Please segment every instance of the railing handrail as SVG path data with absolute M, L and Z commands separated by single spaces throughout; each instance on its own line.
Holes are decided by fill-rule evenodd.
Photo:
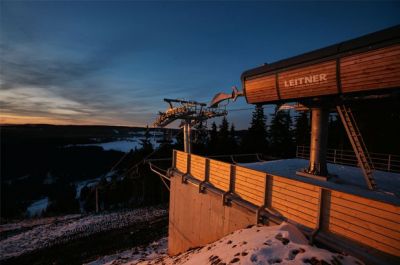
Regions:
M 386 153 L 368 152 L 371 154 L 378 155 L 382 155 L 387 156 L 389 155 L 393 157 L 399 157 L 400 159 L 400 154 Z M 342 152 L 347 152 L 354 153 L 354 151 L 349 149 L 342 149 L 332 148 L 328 148 L 327 151 L 334 151 L 334 150 Z M 310 147 L 309 146 L 299 145 L 296 147 L 304 149 L 308 149 L 309 151 Z
M 374 165 L 375 169 L 390 172 L 400 173 L 400 155 L 393 154 L 375 153 L 369 153 L 371 157 L 372 163 Z M 349 165 L 353 166 L 359 164 L 355 154 L 353 150 L 337 149 L 327 149 L 327 161 L 336 164 Z M 300 145 L 296 147 L 296 157 L 301 158 L 308 159 L 310 148 L 311 147 L 307 146 Z

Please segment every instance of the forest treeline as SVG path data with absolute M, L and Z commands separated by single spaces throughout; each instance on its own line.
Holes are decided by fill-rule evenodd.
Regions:
M 280 110 L 276 109 L 272 114 L 266 115 L 262 106 L 255 106 L 251 119 L 250 125 L 247 130 L 236 130 L 234 123 L 230 122 L 227 117 L 223 117 L 218 125 L 213 121 L 209 129 L 201 123 L 195 126 L 192 136 L 192 149 L 193 153 L 206 156 L 238 154 L 261 153 L 265 157 L 271 159 L 288 158 L 295 157 L 296 145 L 310 145 L 310 112 L 296 112 L 292 110 Z M 128 159 L 121 164 L 119 174 L 129 176 L 121 182 L 116 182 L 113 192 L 109 190 L 110 184 L 104 182 L 104 197 L 108 203 L 120 201 L 126 204 L 132 199 L 132 194 L 127 187 L 133 186 L 136 194 L 134 203 L 150 204 L 163 201 L 168 201 L 168 191 L 158 176 L 152 173 L 147 165 L 143 163 L 131 170 L 132 166 L 142 161 L 143 157 L 160 158 L 171 158 L 173 149 L 183 150 L 183 131 L 178 131 L 176 137 L 177 141 L 174 145 L 170 136 L 165 130 L 161 146 L 156 152 L 150 141 L 150 134 L 148 129 L 145 137 L 142 141 L 142 148 L 131 152 Z M 389 105 L 369 112 L 362 108 L 354 112 L 358 125 L 369 148 L 376 152 L 399 153 L 399 141 L 398 134 L 400 127 L 400 112 L 394 111 L 399 108 Z M 332 112 L 329 117 L 328 148 L 343 149 L 352 149 L 343 126 L 336 112 Z M 157 162 L 160 167 L 165 169 L 171 166 L 171 161 Z M 91 202 L 86 205 L 94 206 L 92 194 Z M 106 202 L 103 207 L 107 208 Z M 123 194 L 127 195 L 122 199 Z M 228 162 L 231 158 L 227 157 Z
M 243 131 L 236 131 L 234 123 L 230 123 L 227 117 L 223 118 L 220 124 L 213 122 L 210 129 L 205 133 L 202 125 L 197 126 L 193 137 L 193 152 L 204 155 L 251 153 L 262 153 L 267 156 L 281 158 L 294 157 L 296 150 L 296 146 L 309 145 L 310 141 L 310 128 L 311 120 L 309 111 L 280 110 L 276 107 L 273 113 L 266 115 L 262 106 L 255 106 L 249 128 Z M 352 110 L 364 140 L 370 152 L 390 154 L 400 154 L 400 104 L 396 102 L 386 102 L 366 102 L 358 105 Z M 336 149 L 351 150 L 352 148 L 343 125 L 335 109 L 330 112 L 328 127 L 328 148 Z
M 11 128 L 7 131 L 3 128 L 1 138 L 2 159 L 1 176 L 1 218 L 2 222 L 15 218 L 22 218 L 26 216 L 26 208 L 33 202 L 45 196 L 49 199 L 50 203 L 45 215 L 56 215 L 83 212 L 94 212 L 96 208 L 96 188 L 97 190 L 99 211 L 103 211 L 152 205 L 168 201 L 169 192 L 159 177 L 150 171 L 149 166 L 144 162 L 143 158 L 171 158 L 173 149 L 183 150 L 183 130 L 163 130 L 163 136 L 157 151 L 151 142 L 152 130 L 147 129 L 139 147 L 126 154 L 114 150 L 106 151 L 97 146 L 83 146 L 59 147 L 73 143 L 86 143 L 90 137 L 101 135 L 112 141 L 116 136 L 119 140 L 130 134 L 128 128 L 123 136 L 120 127 L 118 134 L 111 133 L 115 128 L 108 128 L 103 132 L 101 128 L 95 128 L 96 133 L 86 133 L 85 128 L 74 133 L 74 137 L 68 138 L 69 133 L 63 133 L 63 127 L 52 128 L 58 133 L 44 135 L 45 127 L 39 127 L 35 129 L 29 127 L 26 132 L 21 128 Z M 206 156 L 252 153 L 261 153 L 269 159 L 295 157 L 296 145 L 310 145 L 310 113 L 291 110 L 284 110 L 266 114 L 262 106 L 255 106 L 248 130 L 236 130 L 235 125 L 228 117 L 223 117 L 219 123 L 213 122 L 209 129 L 203 124 L 197 124 L 192 132 L 193 153 Z M 400 104 L 374 104 L 368 103 L 357 108 L 354 112 L 360 130 L 370 152 L 374 152 L 400 154 Z M 333 111 L 329 118 L 328 147 L 338 149 L 352 149 L 339 117 Z M 77 183 L 94 178 L 100 179 L 98 185 L 84 185 L 77 195 Z M 165 170 L 171 166 L 171 159 L 154 163 Z M 122 162 L 115 166 L 122 157 Z M 67 129 L 74 131 L 72 127 Z

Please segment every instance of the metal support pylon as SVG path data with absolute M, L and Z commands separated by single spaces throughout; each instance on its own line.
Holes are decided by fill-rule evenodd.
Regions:
M 191 137 L 191 128 L 197 124 L 198 124 L 212 118 L 226 115 L 228 111 L 215 107 L 207 107 L 206 108 L 207 104 L 194 101 L 190 101 L 178 99 L 165 99 L 163 100 L 169 104 L 169 108 L 164 112 L 159 112 L 159 116 L 154 123 L 154 127 L 164 127 L 176 120 L 182 120 L 182 125 L 184 133 L 184 150 L 187 154 L 192 152 Z
M 337 106 L 337 111 L 345 128 L 347 134 L 352 146 L 357 158 L 360 168 L 361 168 L 369 189 L 372 190 L 376 189 L 376 184 L 373 175 L 373 165 L 366 146 L 364 142 L 361 134 L 358 128 L 354 117 L 349 107 L 347 107 L 343 104 Z

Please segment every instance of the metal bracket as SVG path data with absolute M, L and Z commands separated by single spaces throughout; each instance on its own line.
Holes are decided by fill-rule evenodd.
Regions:
M 226 191 L 228 192 L 223 193 L 222 197 L 223 205 L 226 206 L 231 206 L 232 198 L 230 198 L 231 191 L 230 193 L 230 191 Z
M 170 178 L 175 175 L 173 173 L 174 170 L 176 170 L 172 167 L 167 169 L 166 176 Z
M 207 182 L 208 181 L 203 181 L 199 183 L 199 193 L 205 193 L 206 188 L 205 185 Z
M 183 174 L 182 173 L 182 177 L 181 182 L 185 184 L 189 183 L 188 182 L 188 180 L 189 174 L 187 173 Z
M 267 215 L 262 213 L 266 213 L 265 207 L 267 206 L 264 205 L 262 206 L 261 206 L 257 209 L 256 214 L 256 218 L 257 224 L 262 224 L 264 225 L 268 219 Z

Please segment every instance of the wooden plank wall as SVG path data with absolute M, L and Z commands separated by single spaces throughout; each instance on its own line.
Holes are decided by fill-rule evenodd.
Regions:
M 336 77 L 336 61 L 330 61 L 322 63 L 289 71 L 285 71 L 279 74 L 278 78 L 280 95 L 282 99 L 287 99 L 320 96 L 334 94 L 338 93 Z M 294 86 L 285 86 L 285 82 L 290 82 L 291 79 L 302 78 L 307 76 L 318 75 L 322 73 L 325 74 L 327 79 L 319 82 L 314 82 L 310 84 L 305 84 L 303 81 L 303 84 Z
M 179 171 L 183 173 L 187 173 L 187 160 L 188 154 L 184 153 L 186 152 L 177 151 L 173 151 L 176 152 L 176 167 Z
M 269 206 L 270 206 L 284 216 L 300 224 L 310 228 L 315 228 L 317 225 L 317 221 L 319 202 L 319 194 L 320 187 L 301 182 L 282 177 L 271 175 L 270 185 L 268 190 L 271 194 L 270 197 Z
M 234 190 L 233 188 L 234 193 L 241 197 L 243 199 L 252 203 L 257 206 L 262 206 L 265 204 L 266 186 L 266 173 L 257 171 L 250 169 L 238 166 L 235 167 L 234 182 Z
M 340 63 L 342 88 L 343 93 L 350 92 L 364 91 L 373 89 L 399 87 L 400 81 L 400 44 L 392 46 L 343 58 Z
M 190 155 L 190 174 L 195 178 L 201 181 L 206 180 L 206 161 L 209 160 L 209 177 L 208 182 L 224 192 L 231 190 L 232 193 L 257 206 L 266 205 L 292 221 L 309 228 L 314 229 L 318 227 L 318 221 L 321 225 L 320 229 L 331 233 L 374 248 L 392 255 L 400 256 L 400 205 L 395 205 L 330 189 L 275 175 L 231 164 L 194 155 Z M 176 167 L 181 173 L 186 173 L 188 154 L 176 150 Z M 322 210 L 319 212 L 323 189 L 325 193 Z
M 334 58 L 324 62 L 305 66 L 299 66 L 294 69 L 283 69 L 263 75 L 255 76 L 245 79 L 243 85 L 247 102 L 252 104 L 259 103 L 265 103 L 281 100 L 294 100 L 302 98 L 340 94 L 341 93 L 347 93 L 396 88 L 400 88 L 400 44 L 394 44 L 394 45 L 374 50 L 341 57 L 338 61 Z M 305 84 L 303 79 L 293 86 L 286 85 L 292 80 L 320 74 L 326 74 L 327 80 L 322 82 L 316 82 Z M 340 77 L 341 88 L 338 87 L 337 80 Z M 336 70 L 338 62 L 340 66 Z M 278 81 L 278 87 L 275 85 Z M 336 75 L 340 72 L 340 76 Z
M 195 178 L 201 181 L 204 181 L 206 176 L 206 158 L 199 156 L 195 155 L 191 155 L 191 175 Z
M 349 238 L 393 255 L 400 256 L 400 207 L 385 203 L 345 193 L 332 190 L 329 198 L 328 209 L 324 210 L 323 224 L 330 231 L 335 234 Z
M 265 76 L 245 81 L 246 99 L 247 97 L 248 102 L 253 103 L 261 102 L 274 101 L 279 100 L 277 92 L 276 84 L 275 75 L 271 75 L 269 76 Z
M 210 160 L 209 178 L 209 182 L 214 186 L 224 191 L 228 191 L 230 187 L 230 179 L 231 165 L 227 163 L 218 161 L 216 160 Z

